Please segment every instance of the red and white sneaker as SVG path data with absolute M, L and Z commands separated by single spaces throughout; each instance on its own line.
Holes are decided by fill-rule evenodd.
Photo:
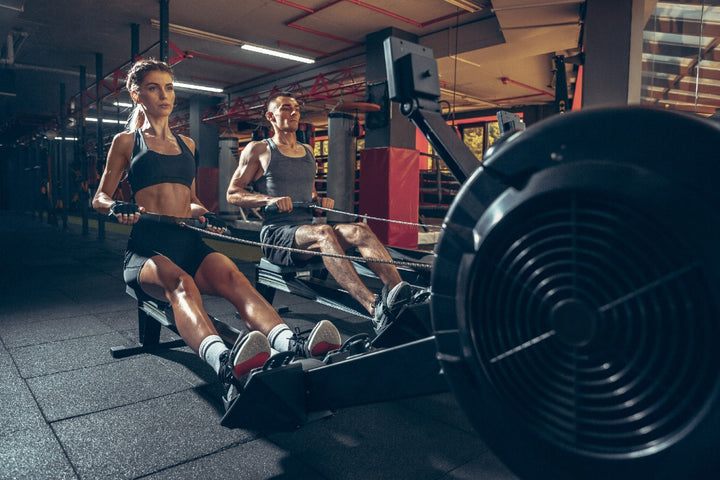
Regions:
M 265 335 L 258 331 L 253 331 L 243 336 L 239 337 L 232 349 L 221 355 L 221 365 L 218 375 L 226 390 L 226 394 L 223 399 L 227 405 L 242 387 L 240 379 L 256 368 L 262 367 L 270 356 L 271 352 L 270 345 Z
M 296 332 L 290 341 L 289 350 L 294 352 L 297 356 L 307 358 L 317 356 L 321 356 L 340 347 L 341 343 L 341 338 L 337 329 L 332 323 L 327 320 L 322 320 L 314 326 L 307 337 L 305 337 L 306 332 Z

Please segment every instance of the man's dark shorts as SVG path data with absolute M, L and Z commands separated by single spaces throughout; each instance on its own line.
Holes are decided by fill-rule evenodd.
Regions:
M 164 255 L 189 274 L 194 277 L 204 258 L 209 254 L 215 252 L 202 239 L 201 235 L 193 230 L 181 228 L 176 225 L 142 221 L 134 225 L 129 239 L 124 261 L 123 276 L 126 284 L 135 289 L 139 289 L 139 275 L 142 268 L 149 258 L 156 255 Z
M 292 248 L 296 248 L 294 242 L 296 230 L 302 225 L 267 225 L 262 227 L 260 234 L 260 241 L 265 244 Z M 299 254 L 285 250 L 262 246 L 262 251 L 266 259 L 274 264 L 282 266 L 305 266 L 313 257 L 309 259 L 301 258 Z

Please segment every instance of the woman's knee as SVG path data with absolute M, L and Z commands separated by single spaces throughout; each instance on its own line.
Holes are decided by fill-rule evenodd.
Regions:
M 170 282 L 166 287 L 166 290 L 169 300 L 177 299 L 185 297 L 196 298 L 200 298 L 200 292 L 192 276 L 181 270 Z
M 142 289 L 154 297 L 160 299 L 164 298 L 171 302 L 175 296 L 193 294 L 198 290 L 192 277 L 164 256 L 157 256 L 148 260 L 143 266 L 138 279 Z

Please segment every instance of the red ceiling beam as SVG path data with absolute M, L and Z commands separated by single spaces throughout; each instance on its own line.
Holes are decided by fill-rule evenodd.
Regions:
M 353 45 L 360 44 L 352 40 L 336 36 L 328 33 L 322 32 L 304 27 L 291 23 L 287 23 L 286 26 L 302 31 L 316 35 L 346 43 Z
M 371 10 L 396 19 L 401 21 L 415 26 L 419 28 L 423 28 L 423 24 L 410 19 L 369 4 L 358 0 L 345 0 L 354 4 Z
M 81 104 L 86 108 L 97 102 L 98 98 L 97 91 L 98 82 L 100 82 L 100 101 L 110 96 L 118 97 L 120 92 L 125 88 L 125 80 L 127 76 L 121 67 L 114 70 L 104 78 L 98 80 L 83 91 L 70 98 L 70 116 L 80 113 L 82 109 Z M 110 81 L 106 80 L 109 76 L 113 79 Z M 83 102 L 76 102 L 80 98 Z
M 274 0 L 278 3 L 294 7 L 302 10 L 307 13 L 301 15 L 286 23 L 286 26 L 317 35 L 351 44 L 359 44 L 357 42 L 339 37 L 323 32 L 298 25 L 297 22 L 344 1 L 351 3 L 414 26 L 420 28 L 424 28 L 433 24 L 469 13 L 465 10 L 433 19 L 421 23 L 406 17 L 367 3 L 359 0 L 333 0 L 326 4 L 316 9 L 302 6 L 286 0 Z
M 276 2 L 306 11 L 307 12 L 313 13 L 314 11 L 313 9 L 291 2 L 287 0 L 275 0 Z
M 507 77 L 502 77 L 501 80 L 503 84 L 513 84 L 537 92 L 541 95 L 545 95 L 549 96 L 553 98 L 556 96 L 555 95 L 544 90 L 528 85 L 514 80 Z
M 541 93 L 535 93 L 537 94 L 532 94 L 520 96 L 510 97 L 498 99 L 491 100 L 490 103 L 492 103 L 499 104 L 504 102 L 518 100 L 531 98 L 543 96 L 543 94 Z
M 260 119 L 264 110 L 266 97 L 273 91 L 289 91 L 301 102 L 307 103 L 319 100 L 332 100 L 352 95 L 365 96 L 365 83 L 364 76 L 357 70 L 364 65 L 357 65 L 327 73 L 321 73 L 313 77 L 301 80 L 285 86 L 276 86 L 269 90 L 239 97 L 230 103 L 225 103 L 215 107 L 207 108 L 202 117 L 202 121 L 208 123 L 220 123 L 232 120 Z

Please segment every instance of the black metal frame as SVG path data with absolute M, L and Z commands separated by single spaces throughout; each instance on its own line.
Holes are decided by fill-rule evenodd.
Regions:
M 138 344 L 133 346 L 119 346 L 111 347 L 111 354 L 113 358 L 123 358 L 143 353 L 148 353 L 185 346 L 185 342 L 181 339 L 164 342 L 160 342 L 160 334 L 163 326 L 178 334 L 174 319 L 173 312 L 168 303 L 156 300 L 128 286 L 125 292 L 138 302 Z M 219 335 L 228 346 L 233 345 L 241 331 L 221 321 L 210 315 L 216 329 Z
M 273 303 L 275 292 L 280 291 L 293 294 L 342 311 L 370 320 L 366 309 L 361 305 L 346 292 L 328 283 L 329 276 L 322 263 L 313 262 L 303 267 L 280 267 L 262 258 L 256 267 L 255 276 L 255 284 L 257 289 L 269 303 Z
M 433 337 L 429 337 L 392 348 L 373 349 L 335 361 L 331 357 L 325 360 L 333 363 L 303 360 L 258 370 L 251 374 L 242 392 L 231 401 L 221 422 L 226 427 L 254 428 L 269 431 L 292 430 L 311 421 L 328 415 L 333 410 L 346 407 L 447 391 L 448 387 L 436 358 L 436 350 Z M 343 352 L 337 352 L 337 356 L 344 356 Z
M 333 308 L 370 320 L 367 310 L 347 292 L 341 289 L 339 285 L 334 281 L 317 257 L 318 262 L 314 260 L 302 267 L 278 266 L 263 258 L 258 263 L 255 270 L 255 285 L 257 289 L 269 303 L 273 303 L 276 291 L 281 291 L 302 297 Z M 365 279 L 366 283 L 371 290 L 380 291 L 382 284 L 379 279 L 366 264 L 356 261 L 351 261 L 353 267 L 359 275 Z M 412 284 L 425 287 L 429 285 L 429 274 L 404 267 L 398 268 L 402 278 Z M 419 261 L 425 255 L 420 252 L 404 249 L 388 247 L 388 251 L 393 259 L 397 261 Z

